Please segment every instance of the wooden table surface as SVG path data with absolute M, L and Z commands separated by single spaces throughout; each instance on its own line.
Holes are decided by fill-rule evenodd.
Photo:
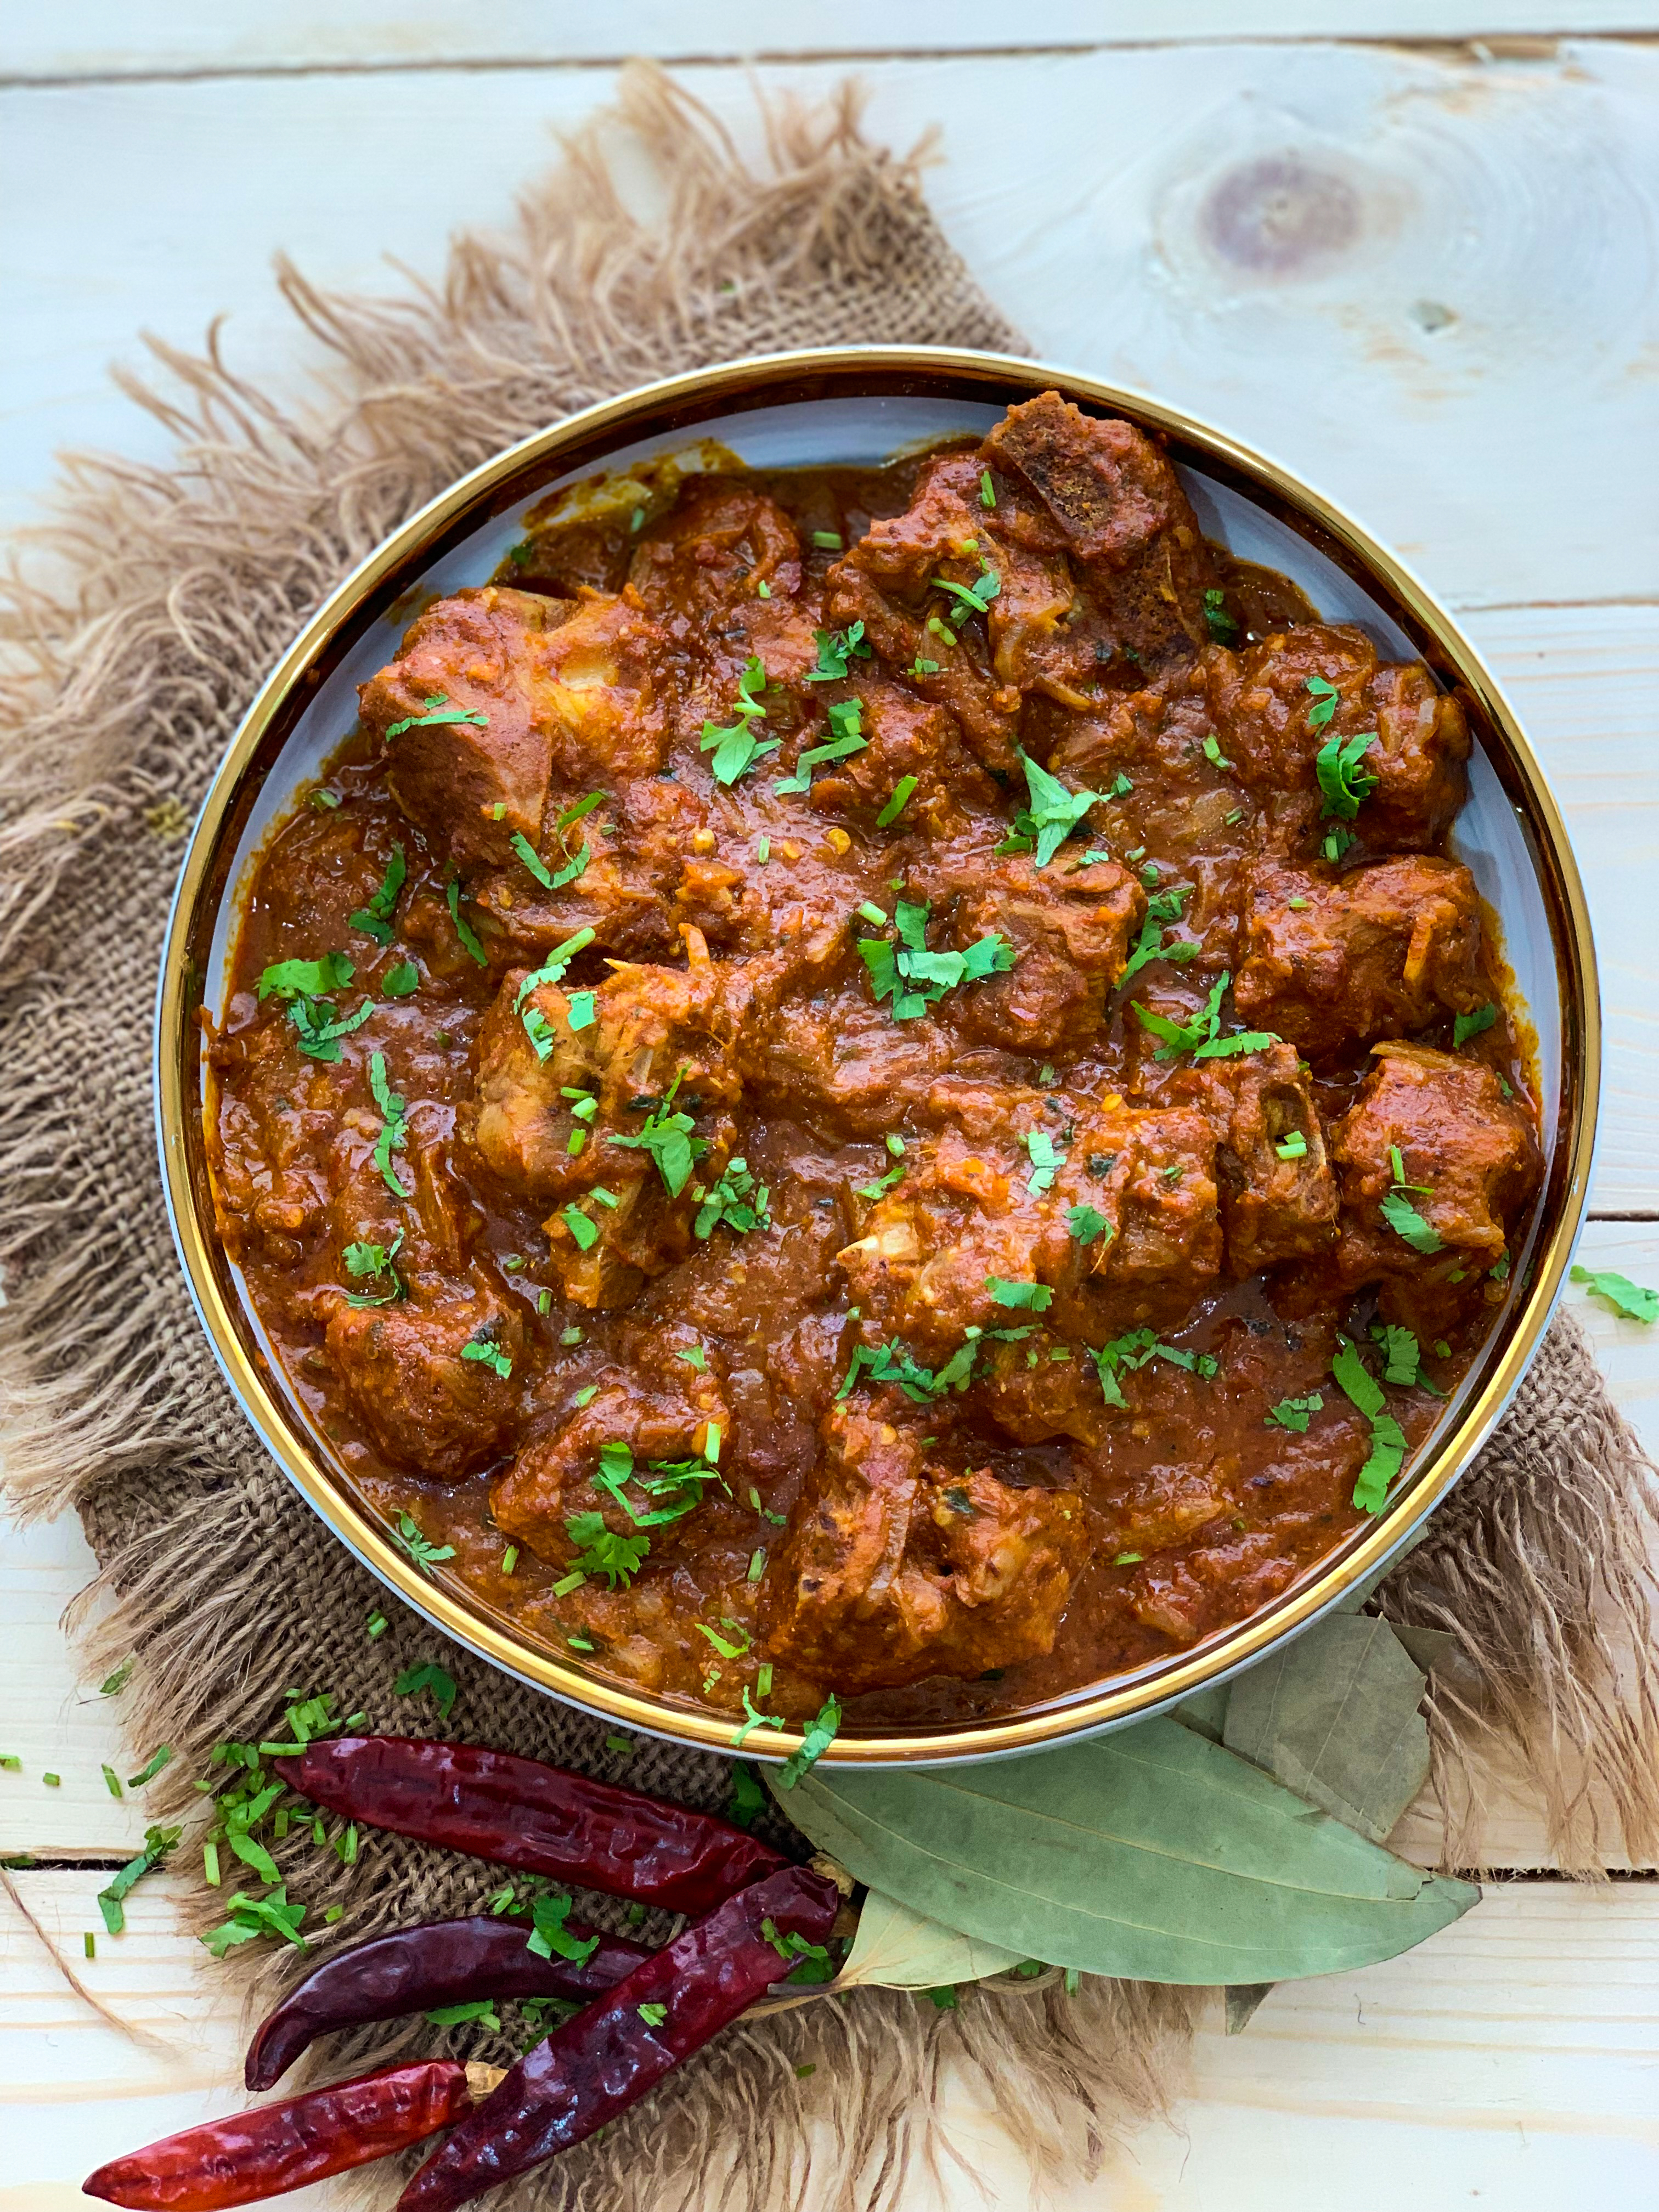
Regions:
M 960 0 L 950 9 L 641 0 L 626 11 L 502 0 L 488 12 L 450 0 L 267 0 L 261 9 L 86 0 L 74 10 L 12 9 L 0 38 L 0 266 L 7 343 L 0 362 L 0 525 L 33 519 L 57 448 L 82 444 L 160 456 L 161 438 L 106 381 L 110 360 L 141 364 L 141 327 L 187 347 L 223 312 L 230 362 L 297 392 L 313 361 L 277 308 L 267 259 L 285 247 L 325 286 L 393 286 L 383 255 L 434 274 L 452 228 L 500 222 L 559 129 L 604 103 L 624 51 L 661 55 L 757 151 L 751 82 L 821 92 L 851 65 L 870 89 L 869 131 L 899 148 L 940 126 L 928 191 L 946 230 L 1040 355 L 1152 389 L 1276 454 L 1401 550 L 1462 619 L 1509 690 L 1565 805 L 1595 914 L 1607 1032 L 1607 1097 L 1585 1260 L 1659 1284 L 1659 753 L 1654 734 L 1659 605 L 1656 408 L 1659 384 L 1659 0 L 1168 0 L 1154 11 L 1114 0 Z M 1066 2203 L 1121 2212 L 1446 2211 L 1477 2202 L 1516 2212 L 1659 2202 L 1659 1882 L 1650 1867 L 1591 1887 L 1561 1880 L 1519 1788 L 1485 1822 L 1486 1856 L 1509 1870 L 1473 1914 L 1401 1960 L 1273 1992 L 1242 2038 L 1209 2021 L 1197 2042 L 1193 2095 L 1171 2125 L 1135 2132 Z M 239 2101 L 237 2027 L 210 1960 L 176 1930 L 167 1878 L 134 1893 L 125 1935 L 80 1955 L 105 1873 L 143 1838 L 143 1795 L 111 1799 L 100 1766 L 125 1764 L 111 1704 L 79 1686 L 58 1617 L 92 1565 L 77 1529 L 64 1524 L 4 1536 L 0 1601 L 9 1650 L 0 1726 L 0 1848 L 38 1858 L 13 1879 L 40 1927 L 138 2041 L 109 2026 L 69 1988 L 38 1937 L 0 1898 L 0 2212 L 56 2212 L 97 2160 Z M 1659 1337 L 1573 1294 L 1622 1405 L 1659 1446 Z M 998 2203 L 1024 2203 L 1024 2179 L 965 2093 L 952 2124 Z M 1395 1843 L 1422 1853 L 1429 1824 L 1412 1813 Z M 326 2188 L 286 2202 L 337 2205 Z

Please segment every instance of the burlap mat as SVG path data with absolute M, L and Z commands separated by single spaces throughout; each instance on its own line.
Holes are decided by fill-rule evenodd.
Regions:
M 1019 346 L 933 224 L 908 163 L 864 143 L 848 93 L 823 112 L 768 112 L 770 174 L 753 176 L 713 120 L 649 69 L 625 76 L 617 108 L 568 146 L 562 169 L 526 196 L 510 238 L 457 241 L 442 288 L 378 302 L 325 299 L 283 265 L 285 296 L 332 355 L 332 399 L 301 417 L 206 359 L 164 355 L 174 401 L 136 393 L 178 433 L 173 466 L 72 462 L 54 548 L 61 591 L 10 586 L 0 702 L 0 1179 L 8 1485 L 25 1513 L 77 1507 L 103 1570 L 82 1611 L 89 1672 L 137 1655 L 123 1711 L 135 1758 L 167 1741 L 176 1755 L 146 1802 L 184 1813 L 214 1741 L 266 1730 L 284 1690 L 327 1691 L 378 1725 L 437 1732 L 435 1714 L 392 1693 L 400 1670 L 437 1656 L 459 1685 L 448 1729 L 714 1808 L 728 1793 L 723 1760 L 647 1744 L 623 1766 L 596 1722 L 520 1687 L 451 1646 L 393 1601 L 337 1546 L 261 1453 L 211 1360 L 183 1290 L 165 1219 L 150 1137 L 150 1010 L 161 939 L 185 824 L 261 678 L 334 582 L 417 506 L 486 455 L 576 407 L 640 381 L 749 352 L 834 340 Z M 1091 2168 L 1104 2129 L 1167 2098 L 1194 2002 L 1191 1992 L 1089 1980 L 1079 1996 L 977 1990 L 954 2012 L 872 1989 L 734 2029 L 621 2124 L 522 2185 L 505 2203 L 630 2212 L 718 2202 L 750 2212 L 805 2200 L 878 2206 L 947 2149 L 933 2122 L 943 2072 L 967 2069 L 1048 2182 Z M 1462 1663 L 1437 1678 L 1431 1718 L 1441 1769 L 1498 1735 L 1523 1743 L 1564 1864 L 1591 1868 L 1603 1850 L 1587 1786 L 1594 1782 L 1635 1855 L 1659 1841 L 1656 1710 L 1643 1563 L 1651 1478 L 1571 1321 L 1557 1322 L 1497 1439 L 1379 1600 L 1390 1615 L 1455 1631 Z M 338 1940 L 478 1905 L 491 1870 L 379 1835 L 351 1870 L 291 1838 L 276 1850 L 297 1896 L 343 1908 Z M 619 198 L 606 156 L 624 136 L 656 168 L 662 211 L 641 221 Z M 305 1963 L 294 1951 L 251 1944 L 225 1962 L 262 2003 Z M 326 2052 L 328 2073 L 444 2039 L 419 2021 Z M 462 2028 L 450 2047 L 505 2064 L 514 2046 Z M 224 1894 L 201 1887 L 198 1925 L 222 1917 Z M 580 1909 L 615 1927 L 620 1907 L 589 1899 Z M 393 1617 L 378 1642 L 364 1626 L 377 1605 Z

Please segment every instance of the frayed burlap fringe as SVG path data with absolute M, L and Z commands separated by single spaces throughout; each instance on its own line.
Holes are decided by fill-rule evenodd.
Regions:
M 146 1797 L 158 1818 L 200 1808 L 191 1784 L 216 1740 L 258 1734 L 290 1688 L 327 1691 L 379 1726 L 438 1727 L 392 1687 L 404 1668 L 439 1655 L 459 1687 L 447 1729 L 714 1808 L 729 1786 L 720 1759 L 644 1741 L 622 1766 L 599 1723 L 544 1698 L 445 1644 L 346 1556 L 258 1449 L 208 1355 L 179 1281 L 149 1148 L 149 1008 L 180 831 L 258 683 L 326 592 L 388 531 L 464 470 L 548 421 L 633 383 L 754 350 L 847 340 L 1018 346 L 927 214 L 908 164 L 864 143 L 849 90 L 817 113 L 778 106 L 764 115 L 769 173 L 753 175 L 714 120 L 654 70 L 625 72 L 617 109 L 580 136 L 506 238 L 459 240 L 442 283 L 379 302 L 325 299 L 284 264 L 281 288 L 330 356 L 334 402 L 301 416 L 228 372 L 213 339 L 199 361 L 157 346 L 174 396 L 133 392 L 178 434 L 174 467 L 75 459 L 46 546 L 53 584 L 14 577 L 0 599 L 0 1243 L 6 1478 L 22 1512 L 78 1509 L 102 1566 L 77 1615 L 92 1677 L 132 1656 L 123 1717 L 136 1757 L 167 1741 L 175 1756 Z M 1087 1979 L 1076 1998 L 1037 1984 L 976 1988 L 955 2011 L 870 1989 L 740 2024 L 616 2128 L 518 2187 L 504 2203 L 592 2212 L 769 2212 L 805 2203 L 876 2212 L 956 2156 L 939 2118 L 943 2080 L 963 2078 L 1051 2188 L 1092 2171 L 1111 2130 L 1168 2101 L 1198 1993 Z M 1635 1856 L 1655 1845 L 1656 1698 L 1642 1567 L 1653 1481 L 1569 1322 L 1559 1320 L 1500 1434 L 1380 1601 L 1395 1617 L 1451 1628 L 1465 1663 L 1436 1680 L 1436 1770 L 1450 1783 L 1492 1743 L 1522 1745 L 1566 1858 L 1588 1866 L 1602 1805 Z M 397 1837 L 370 1835 L 354 1869 L 293 1834 L 274 1848 L 315 1927 L 338 1904 L 337 1941 L 480 1905 L 500 1875 Z M 422 2021 L 368 2031 L 315 2058 L 332 2075 L 440 2039 Z M 307 1961 L 252 1944 L 226 1960 L 260 2009 Z M 623 143 L 655 179 L 648 216 L 623 201 L 609 157 Z M 470 2028 L 447 2032 L 462 2055 L 510 2063 L 512 2044 Z M 198 1929 L 223 1916 L 223 1895 L 202 1887 L 192 1907 Z M 595 1924 L 621 1927 L 616 1901 L 584 1899 Z

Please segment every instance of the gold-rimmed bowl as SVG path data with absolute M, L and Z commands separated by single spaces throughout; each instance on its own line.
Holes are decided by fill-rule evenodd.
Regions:
M 720 1750 L 731 1745 L 730 1719 L 632 1691 L 533 1641 L 459 1583 L 427 1579 L 402 1553 L 302 1407 L 216 1236 L 203 1115 L 207 1079 L 198 1012 L 222 1016 L 241 907 L 261 846 L 356 721 L 356 687 L 394 655 L 409 601 L 487 580 L 522 533 L 526 512 L 565 486 L 714 441 L 756 467 L 871 465 L 956 433 L 983 430 L 1010 405 L 1051 387 L 1091 411 L 1119 414 L 1165 441 L 1206 532 L 1239 556 L 1286 572 L 1326 619 L 1361 623 L 1385 653 L 1421 659 L 1463 699 L 1475 740 L 1469 799 L 1453 836 L 1501 926 L 1517 1000 L 1535 1033 L 1546 1173 L 1543 1192 L 1486 1344 L 1410 1462 L 1389 1508 L 1253 1615 L 1182 1652 L 1022 1711 L 921 1733 L 842 1734 L 826 1757 L 853 1765 L 954 1761 L 1007 1754 L 1144 1718 L 1259 1658 L 1338 1601 L 1394 1555 L 1469 1464 L 1521 1378 L 1565 1280 L 1586 1200 L 1600 1074 L 1600 1017 L 1593 945 L 1583 892 L 1559 809 L 1512 710 L 1469 641 L 1412 574 L 1322 495 L 1235 440 L 1146 395 L 1021 358 L 939 348 L 844 348 L 753 358 L 655 384 L 589 409 L 520 443 L 465 477 L 408 522 L 348 577 L 301 632 L 252 703 L 207 794 L 185 854 L 165 945 L 157 1006 L 155 1105 L 163 1184 L 185 1277 L 214 1352 L 257 1433 L 284 1473 L 355 1556 L 434 1625 L 506 1672 L 569 1702 L 658 1736 Z M 769 1731 L 747 1753 L 783 1758 L 800 1739 Z

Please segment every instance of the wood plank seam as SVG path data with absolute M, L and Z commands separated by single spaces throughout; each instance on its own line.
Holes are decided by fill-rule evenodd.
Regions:
M 1617 28 L 1454 40 L 1356 34 L 1253 32 L 1240 34 L 929 47 L 763 48 L 753 51 L 691 50 L 650 57 L 664 69 L 848 65 L 1086 58 L 1109 53 L 1176 51 L 1185 47 L 1330 46 L 1403 53 L 1460 66 L 1554 62 L 1562 44 L 1644 46 L 1659 43 L 1659 33 Z M 321 77 L 407 76 L 442 72 L 483 74 L 616 70 L 635 56 L 628 50 L 602 56 L 440 57 L 419 60 L 339 60 L 65 74 L 0 74 L 0 91 Z

